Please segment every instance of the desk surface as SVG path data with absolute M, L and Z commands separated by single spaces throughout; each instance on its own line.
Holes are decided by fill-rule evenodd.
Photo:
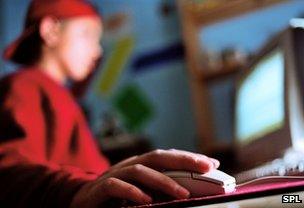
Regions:
M 282 203 L 282 195 L 284 194 L 273 195 L 275 196 L 260 197 L 252 199 L 242 200 L 236 201 L 217 204 L 200 206 L 194 206 L 197 208 L 248 208 L 278 208 L 282 207 L 295 208 L 303 208 L 304 206 L 304 191 L 300 192 L 287 193 L 289 194 L 287 195 L 299 195 L 299 199 L 303 201 L 302 203 Z
M 263 208 L 292 207 L 304 207 L 304 180 L 302 179 L 295 180 L 290 180 L 283 182 L 273 182 L 269 183 L 252 185 L 248 186 L 244 186 L 237 188 L 235 192 L 221 195 L 209 196 L 198 198 L 194 198 L 182 200 L 176 200 L 165 202 L 161 202 L 147 205 L 137 206 L 135 207 L 140 208 L 145 208 L 174 207 L 172 208 L 181 207 L 193 207 L 216 208 Z M 299 195 L 299 199 L 303 201 L 303 203 L 298 203 L 282 204 L 282 195 L 287 194 L 289 195 L 293 193 Z

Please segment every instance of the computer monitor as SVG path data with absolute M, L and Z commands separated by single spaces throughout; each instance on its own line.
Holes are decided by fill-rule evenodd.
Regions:
M 236 93 L 235 97 L 234 130 L 237 160 L 240 166 L 245 169 L 256 166 L 276 158 L 282 157 L 287 150 L 292 149 L 299 151 L 304 151 L 304 121 L 302 99 L 304 87 L 300 87 L 299 71 L 304 70 L 304 62 L 299 60 L 304 60 L 304 53 L 299 54 L 299 50 L 304 51 L 304 36 L 300 37 L 298 34 L 304 30 L 290 27 L 279 34 L 270 41 L 256 56 L 249 64 L 240 76 L 237 81 Z M 302 41 L 296 40 L 301 38 Z

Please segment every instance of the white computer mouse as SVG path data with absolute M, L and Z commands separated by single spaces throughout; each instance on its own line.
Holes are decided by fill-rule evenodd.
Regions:
M 213 195 L 229 193 L 233 192 L 235 190 L 236 182 L 235 178 L 219 170 L 215 169 L 203 174 L 191 172 L 183 171 L 167 171 L 163 173 L 168 176 L 174 180 L 189 191 L 192 197 L 197 197 Z

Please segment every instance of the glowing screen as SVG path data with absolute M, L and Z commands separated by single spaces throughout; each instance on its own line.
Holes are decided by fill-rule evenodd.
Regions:
M 283 51 L 277 48 L 262 58 L 252 68 L 250 74 L 243 79 L 240 85 L 236 97 L 236 136 L 238 141 L 242 143 L 246 143 L 260 138 L 280 128 L 284 125 L 284 58 Z

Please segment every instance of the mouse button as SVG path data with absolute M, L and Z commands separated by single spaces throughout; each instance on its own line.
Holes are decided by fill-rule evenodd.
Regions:
M 191 174 L 190 172 L 182 171 L 168 171 L 164 172 L 165 175 L 172 178 L 191 178 Z
M 196 173 L 192 173 L 192 178 L 195 179 L 199 180 L 206 181 L 217 184 L 222 185 L 224 185 L 223 181 L 219 180 L 218 178 L 214 176 L 214 174 L 211 175 L 209 171 L 208 173 L 202 174 Z
M 219 170 L 217 170 L 215 169 L 203 174 L 193 174 L 193 178 L 195 178 L 201 180 L 205 180 L 218 184 L 223 185 L 232 184 L 230 183 L 235 183 L 235 178 Z

